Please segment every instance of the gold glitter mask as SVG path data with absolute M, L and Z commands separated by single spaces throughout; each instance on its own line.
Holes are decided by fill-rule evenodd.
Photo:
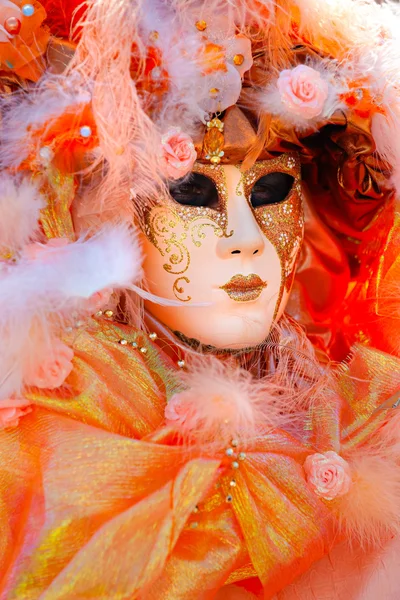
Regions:
M 283 154 L 276 158 L 257 162 L 248 170 L 241 175 L 241 181 L 246 199 L 252 208 L 255 217 L 260 228 L 266 237 L 275 247 L 279 256 L 282 267 L 282 280 L 284 288 L 289 291 L 293 282 L 299 250 L 302 242 L 304 229 L 304 220 L 301 183 L 301 167 L 298 155 L 294 154 Z M 283 200 L 275 201 L 273 194 L 270 202 L 260 206 L 253 206 L 252 195 L 255 185 L 263 180 L 268 184 L 266 176 L 274 173 L 283 173 L 293 177 L 293 182 L 289 192 Z M 238 185 L 237 194 L 241 193 Z

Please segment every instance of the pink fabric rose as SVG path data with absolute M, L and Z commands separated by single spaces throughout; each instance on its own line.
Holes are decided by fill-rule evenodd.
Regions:
M 306 65 L 300 65 L 290 70 L 284 70 L 281 72 L 277 82 L 277 86 L 281 96 L 281 100 L 292 114 L 297 115 L 306 119 L 310 119 L 319 116 L 322 112 L 329 93 L 328 83 L 323 79 L 318 71 Z
M 9 398 L 11 399 L 1 400 L 0 403 L 0 429 L 12 428 L 18 426 L 20 418 L 31 412 L 30 404 L 27 400 L 19 398 Z
M 28 386 L 32 386 L 40 388 L 53 389 L 60 387 L 71 372 L 73 368 L 72 361 L 74 355 L 73 350 L 59 340 L 55 340 L 52 345 L 52 349 L 48 356 L 43 359 L 40 363 L 33 368 L 29 369 L 24 375 L 24 383 Z
M 328 451 L 323 454 L 318 453 L 308 456 L 304 464 L 304 468 L 308 485 L 313 491 L 317 495 L 327 500 L 331 500 L 345 494 L 349 491 L 352 482 L 350 468 L 347 462 L 334 451 Z
M 190 172 L 197 157 L 193 142 L 190 136 L 184 133 L 178 128 L 170 128 L 166 134 L 162 136 L 162 154 L 164 165 L 164 173 L 167 178 L 172 179 L 178 179 L 183 177 Z
M 167 405 L 165 409 L 165 416 L 167 424 L 174 425 L 183 425 L 187 418 L 191 409 L 191 403 L 188 399 L 186 394 L 184 392 L 179 394 L 175 394 L 170 400 Z

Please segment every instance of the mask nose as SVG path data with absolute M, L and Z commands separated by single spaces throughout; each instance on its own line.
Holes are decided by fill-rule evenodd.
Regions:
M 227 238 L 220 238 L 217 247 L 217 253 L 219 257 L 225 259 L 239 256 L 243 259 L 247 259 L 257 256 L 261 256 L 265 249 L 265 243 L 264 238 L 252 211 L 243 193 L 239 196 L 237 192 L 238 182 L 233 181 L 232 185 L 228 187 L 227 216 L 227 229 L 228 233 L 233 232 L 231 236 Z M 240 180 L 240 172 L 234 167 L 230 167 L 237 172 L 237 179 Z

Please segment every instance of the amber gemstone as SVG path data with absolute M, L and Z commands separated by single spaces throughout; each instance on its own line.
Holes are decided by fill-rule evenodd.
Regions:
M 207 132 L 204 138 L 203 148 L 206 156 L 216 156 L 222 151 L 224 144 L 224 137 L 223 133 L 216 128 L 210 128 Z

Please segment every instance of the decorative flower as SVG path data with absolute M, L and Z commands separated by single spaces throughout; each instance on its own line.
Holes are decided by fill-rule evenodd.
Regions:
M 170 128 L 166 134 L 162 136 L 162 154 L 164 165 L 164 173 L 167 178 L 172 179 L 178 179 L 183 177 L 190 172 L 197 157 L 193 142 L 190 136 L 184 133 L 178 128 Z
M 32 386 L 40 388 L 54 389 L 60 387 L 71 372 L 73 368 L 72 359 L 74 355 L 73 350 L 57 339 L 53 343 L 49 355 L 43 359 L 40 363 L 29 369 L 24 375 L 24 383 L 28 386 Z
M 113 292 L 113 288 L 105 288 L 105 289 L 95 293 L 88 300 L 86 306 L 87 310 L 92 314 L 98 311 L 104 307 L 108 303 Z
M 188 394 L 183 392 L 184 393 L 176 394 L 170 399 L 165 409 L 165 416 L 167 423 L 175 425 L 183 425 L 187 418 L 191 409 L 191 405 L 190 400 L 188 403 Z
M 315 494 L 327 500 L 331 500 L 345 494 L 349 491 L 352 482 L 350 468 L 347 462 L 334 451 L 328 451 L 323 454 L 317 453 L 307 457 L 304 466 L 308 485 Z
M 197 63 L 203 76 L 197 87 L 199 102 L 202 109 L 209 113 L 223 111 L 236 103 L 240 95 L 242 87 L 242 80 L 244 73 L 250 69 L 253 63 L 251 40 L 242 34 L 235 34 L 235 29 L 225 16 L 203 12 L 201 21 L 195 21 L 201 41 L 200 50 L 197 57 Z
M 1 400 L 0 403 L 0 429 L 10 428 L 18 426 L 20 417 L 24 416 L 32 410 L 28 401 L 24 399 L 18 398 L 9 398 L 11 399 Z
M 329 90 L 328 83 L 323 79 L 318 71 L 306 65 L 300 65 L 290 70 L 283 70 L 278 78 L 277 85 L 280 95 L 282 103 L 286 106 L 290 113 L 307 119 L 311 119 L 322 114 Z

